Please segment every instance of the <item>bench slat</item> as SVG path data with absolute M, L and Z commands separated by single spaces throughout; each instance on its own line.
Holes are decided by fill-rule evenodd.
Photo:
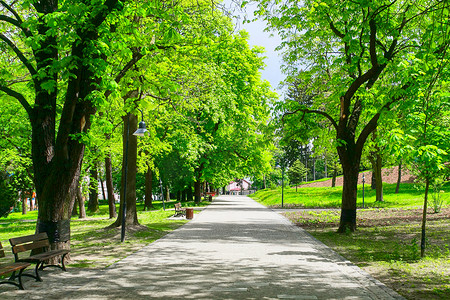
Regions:
M 17 263 L 13 263 L 6 265 L 0 265 L 0 275 L 2 275 L 14 272 L 18 270 L 24 269 L 31 265 L 29 264 L 31 263 L 23 262 L 15 262 Z
M 28 243 L 36 241 L 48 239 L 47 233 L 46 232 L 42 232 L 37 234 L 19 237 L 9 239 L 11 246 L 13 246 L 21 244 Z
M 39 262 L 47 260 L 54 257 L 64 255 L 62 254 L 67 254 L 71 251 L 65 249 L 61 249 L 59 250 L 54 250 L 38 254 L 22 259 L 19 260 L 22 261 L 37 261 Z
M 45 247 L 49 247 L 50 245 L 48 240 L 41 240 L 26 244 L 16 245 L 12 247 L 13 254 L 17 254 L 18 253 L 41 248 Z

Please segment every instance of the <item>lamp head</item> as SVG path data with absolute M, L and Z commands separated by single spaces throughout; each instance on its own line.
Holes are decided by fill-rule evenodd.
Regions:
M 146 123 L 144 121 L 140 121 L 142 122 L 139 122 L 138 128 L 133 134 L 133 135 L 138 136 L 145 136 L 147 131 L 146 127 Z

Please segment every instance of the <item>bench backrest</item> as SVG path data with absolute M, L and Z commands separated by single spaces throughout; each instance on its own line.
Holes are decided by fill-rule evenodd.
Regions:
M 41 233 L 9 239 L 10 243 L 12 247 L 12 252 L 18 260 L 18 253 L 33 250 L 37 250 L 39 249 L 44 250 L 50 246 L 47 234 L 46 232 Z
M 5 253 L 3 247 L 1 243 L 1 240 L 0 243 L 0 258 L 5 257 Z
M 175 206 L 175 210 L 180 210 L 181 208 L 181 203 L 179 202 L 177 203 L 175 203 L 174 208 Z

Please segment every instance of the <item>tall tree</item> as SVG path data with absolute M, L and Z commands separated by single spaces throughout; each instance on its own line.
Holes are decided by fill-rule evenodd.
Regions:
M 286 72 L 292 76 L 301 77 L 303 83 L 314 98 L 312 105 L 296 102 L 285 103 L 284 110 L 291 114 L 317 114 L 329 121 L 336 133 L 337 150 L 343 170 L 344 181 L 339 232 L 356 229 L 356 209 L 357 183 L 361 157 L 364 145 L 369 136 L 377 127 L 381 114 L 400 102 L 416 82 L 410 77 L 402 77 L 403 70 L 408 68 L 408 58 L 422 52 L 424 35 L 428 34 L 428 27 L 436 21 L 435 16 L 448 14 L 449 1 L 419 1 L 411 2 L 395 1 L 348 1 L 314 0 L 300 1 L 292 0 L 280 5 L 275 5 L 270 1 L 261 1 L 257 13 L 263 16 L 269 23 L 269 27 L 279 33 L 283 40 L 285 67 Z M 426 49 L 431 52 L 438 51 L 449 41 L 441 39 L 445 30 L 433 36 L 434 44 Z

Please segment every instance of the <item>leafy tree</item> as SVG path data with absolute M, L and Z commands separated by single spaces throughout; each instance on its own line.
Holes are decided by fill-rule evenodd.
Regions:
M 305 165 L 299 160 L 297 160 L 289 167 L 288 172 L 289 182 L 296 185 L 296 192 L 297 190 L 297 186 L 301 181 L 302 179 L 306 177 L 308 172 L 309 172 L 309 169 L 305 167 Z
M 314 0 L 300 1 L 292 0 L 276 6 L 270 1 L 260 1 L 257 13 L 265 18 L 269 24 L 269 28 L 277 31 L 283 39 L 285 70 L 292 78 L 301 78 L 300 84 L 313 98 L 312 103 L 296 102 L 285 103 L 283 107 L 285 111 L 302 115 L 313 114 L 321 116 L 330 122 L 336 133 L 335 139 L 344 177 L 340 224 L 338 231 L 356 230 L 356 202 L 358 173 L 364 144 L 370 135 L 377 127 L 381 114 L 390 109 L 403 100 L 405 95 L 412 90 L 416 83 L 415 79 L 404 75 L 408 72 L 410 59 L 421 53 L 441 53 L 444 46 L 448 44 L 446 23 L 440 21 L 447 19 L 449 1 L 417 1 L 413 2 L 391 1 L 348 1 Z M 440 24 L 438 29 L 432 29 L 436 22 Z M 425 37 L 434 42 L 425 41 Z
M 421 58 L 415 58 L 413 72 L 422 73 L 429 75 L 420 77 L 419 82 L 408 103 L 403 108 L 406 127 L 392 132 L 392 138 L 393 148 L 396 153 L 402 153 L 404 161 L 409 164 L 411 169 L 424 184 L 424 199 L 421 238 L 421 257 L 425 255 L 426 239 L 426 223 L 430 188 L 448 176 L 448 169 L 446 165 L 450 159 L 450 133 L 448 129 L 450 122 L 450 94 L 448 90 L 449 85 L 447 80 L 450 70 L 448 46 L 442 54 L 430 54 Z

